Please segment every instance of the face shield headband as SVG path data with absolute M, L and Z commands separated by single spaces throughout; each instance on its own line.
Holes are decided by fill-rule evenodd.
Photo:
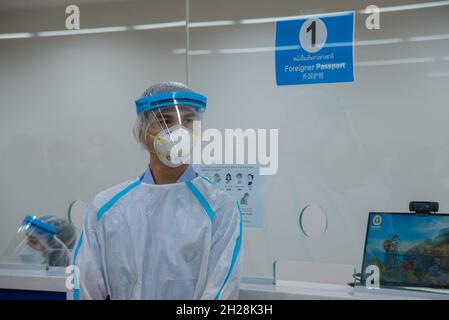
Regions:
M 135 101 L 136 105 L 136 109 L 137 115 L 145 111 L 157 108 L 176 105 L 190 106 L 195 108 L 198 111 L 204 111 L 206 107 L 207 102 L 207 98 L 201 94 L 190 92 L 166 92 L 141 98 Z
M 59 230 L 59 228 L 44 222 L 35 217 L 33 217 L 29 215 L 27 215 L 23 221 L 22 224 L 22 228 L 26 229 L 29 227 L 40 233 L 44 234 L 50 237 L 50 238 L 54 236 Z

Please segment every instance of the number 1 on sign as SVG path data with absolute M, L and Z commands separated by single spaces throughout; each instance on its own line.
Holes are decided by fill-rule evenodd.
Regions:
M 325 44 L 327 39 L 327 29 L 325 23 L 321 19 L 317 18 L 311 18 L 304 22 L 300 30 L 299 35 L 299 39 L 301 47 L 307 52 L 311 53 L 315 53 L 321 50 Z
M 308 34 L 310 30 L 312 32 L 311 35 L 311 47 L 315 47 L 316 43 L 316 21 L 314 20 L 306 30 Z

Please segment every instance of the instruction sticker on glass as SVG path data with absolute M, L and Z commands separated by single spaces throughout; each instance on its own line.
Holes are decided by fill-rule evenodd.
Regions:
M 263 212 L 262 176 L 259 175 L 259 167 L 248 165 L 237 166 L 215 165 L 203 165 L 195 167 L 196 172 L 208 179 L 230 194 L 239 203 L 243 219 L 243 225 L 247 227 L 262 228 L 264 223 Z
M 276 49 L 275 53 L 276 79 L 277 85 L 350 82 L 354 81 L 353 45 L 354 33 L 354 12 L 345 12 L 310 16 L 293 20 L 276 21 L 275 44 Z

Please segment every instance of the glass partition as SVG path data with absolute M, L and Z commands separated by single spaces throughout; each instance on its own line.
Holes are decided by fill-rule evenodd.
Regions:
M 449 172 L 448 162 L 449 132 L 446 127 L 449 74 L 449 6 L 443 3 L 410 1 L 380 1 L 375 4 L 380 7 L 380 29 L 368 29 L 365 9 L 373 3 L 367 1 L 226 1 L 190 0 L 190 85 L 209 96 L 209 108 L 203 126 L 209 128 L 277 129 L 279 137 L 278 170 L 274 175 L 264 176 L 263 206 L 264 226 L 259 228 L 246 227 L 244 235 L 244 276 L 271 278 L 273 261 L 289 260 L 352 265 L 360 271 L 369 211 L 408 211 L 408 201 L 423 199 L 439 201 L 442 213 L 448 210 Z M 354 10 L 354 82 L 299 85 L 276 85 L 275 21 Z M 302 223 L 302 217 L 304 222 L 315 236 L 310 238 Z
M 142 173 L 147 166 L 148 156 L 134 140 L 132 129 L 135 119 L 135 101 L 148 86 L 157 82 L 171 80 L 185 82 L 185 56 L 173 55 L 171 50 L 185 45 L 185 2 L 181 0 L 157 1 L 3 1 L 0 5 L 0 195 L 0 251 L 4 250 L 25 216 L 29 214 L 39 216 L 51 214 L 68 219 L 69 206 L 75 198 L 89 203 L 99 192 Z M 66 30 L 67 7 L 71 4 L 78 4 L 80 19 L 80 30 Z
M 365 12 L 371 1 L 197 0 L 106 1 L 68 1 L 33 4 L 22 1 L 5 1 L 0 7 L 0 250 L 5 250 L 26 215 L 40 216 L 49 214 L 72 219 L 80 226 L 82 219 L 79 215 L 67 216 L 72 200 L 79 199 L 87 203 L 99 192 L 142 173 L 148 163 L 148 156 L 134 140 L 132 129 L 135 118 L 135 101 L 149 85 L 163 81 L 181 81 L 207 96 L 208 104 L 202 125 L 202 130 L 217 129 L 225 139 L 226 129 L 253 132 L 257 147 L 269 146 L 273 170 L 263 176 L 259 161 L 229 164 L 206 163 L 197 170 L 235 196 L 244 215 L 243 250 L 243 277 L 273 279 L 273 262 L 294 261 L 318 266 L 354 266 L 360 273 L 369 212 L 406 212 L 411 200 L 431 200 L 440 202 L 440 212 L 449 212 L 449 132 L 447 128 L 449 88 L 449 7 L 448 1 L 400 0 L 375 2 L 379 9 L 379 28 L 372 28 L 371 14 Z M 276 45 L 276 22 L 321 16 L 331 17 L 349 10 L 354 16 L 354 40 L 330 42 L 332 46 L 349 47 L 353 58 L 354 80 L 283 85 L 276 73 L 277 54 L 282 50 L 298 50 Z M 294 34 L 298 43 L 311 40 L 311 46 L 323 44 L 333 29 L 324 34 L 319 22 L 305 25 L 304 35 Z M 66 7 L 73 2 L 80 5 L 81 30 L 66 30 Z M 244 147 L 247 160 L 255 149 Z M 225 154 L 228 146 L 213 142 Z

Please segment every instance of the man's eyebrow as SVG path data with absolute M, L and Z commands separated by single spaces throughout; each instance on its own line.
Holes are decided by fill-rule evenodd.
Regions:
M 160 113 L 156 115 L 158 118 L 166 118 L 175 116 L 173 114 L 165 113 Z
M 179 115 L 175 112 L 169 112 L 167 113 L 157 114 L 158 117 L 170 117 L 174 116 L 176 117 Z M 194 112 L 190 111 L 186 112 L 180 112 L 181 117 L 194 116 L 195 114 Z

